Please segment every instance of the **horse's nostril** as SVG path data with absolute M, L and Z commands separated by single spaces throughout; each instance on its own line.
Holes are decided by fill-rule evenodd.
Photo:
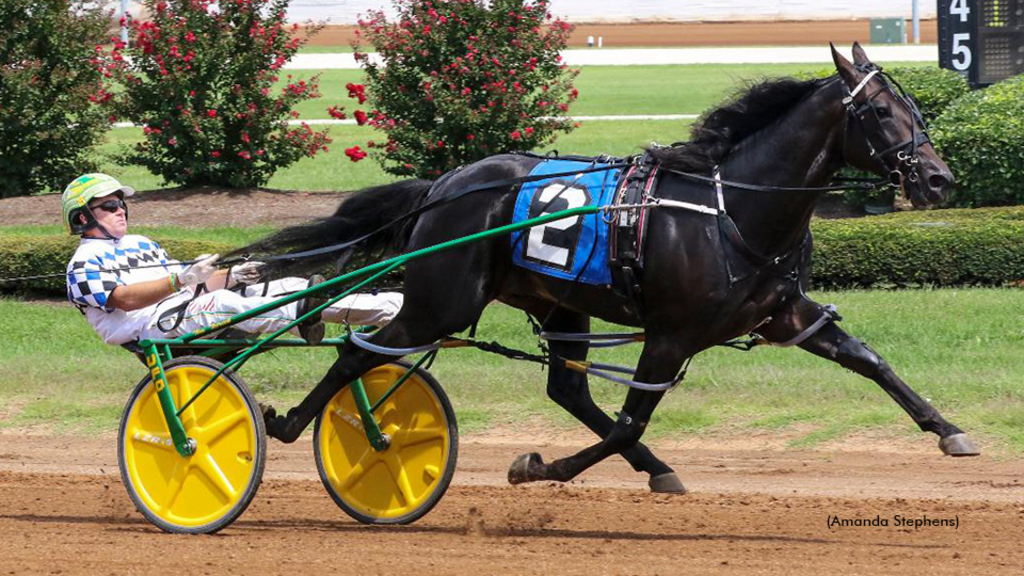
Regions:
M 928 177 L 928 183 L 930 188 L 938 190 L 942 190 L 951 183 L 951 179 L 947 176 L 942 174 L 936 174 Z

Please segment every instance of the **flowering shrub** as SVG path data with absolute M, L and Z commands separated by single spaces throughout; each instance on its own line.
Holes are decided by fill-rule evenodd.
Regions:
M 385 132 L 386 142 L 367 142 L 386 171 L 401 176 L 435 177 L 448 170 L 490 155 L 515 149 L 527 150 L 553 142 L 559 133 L 569 132 L 576 126 L 564 117 L 578 93 L 571 83 L 578 72 L 568 70 L 558 54 L 565 46 L 572 26 L 551 16 L 547 0 L 393 0 L 398 13 L 390 22 L 381 11 L 372 11 L 359 21 L 355 56 L 367 74 L 367 85 L 348 84 L 349 96 L 370 109 L 353 113 L 358 124 L 365 123 Z M 377 63 L 358 50 L 360 40 L 373 46 L 381 59 Z M 353 161 L 363 156 L 350 154 Z
M 145 138 L 125 159 L 145 167 L 168 182 L 184 185 L 211 184 L 232 187 L 250 187 L 264 184 L 276 170 L 327 149 L 328 133 L 315 131 L 306 124 L 290 127 L 287 121 L 299 115 L 291 109 L 298 102 L 319 96 L 317 78 L 296 81 L 289 75 L 287 85 L 279 91 L 272 89 L 284 66 L 308 38 L 292 38 L 284 23 L 289 0 L 144 0 L 153 20 L 131 23 L 129 47 L 115 40 L 113 48 L 99 64 L 124 85 L 123 93 L 115 98 L 122 117 L 142 125 Z
M 104 41 L 109 23 L 109 13 L 89 3 L 77 0 L 3 0 L 0 4 L 0 180 L 0 197 L 20 196 L 45 189 L 60 190 L 75 177 L 94 168 L 88 160 L 88 153 L 110 123 L 104 104 L 108 96 L 102 85 L 102 76 L 90 63 L 89 59 L 98 43 Z

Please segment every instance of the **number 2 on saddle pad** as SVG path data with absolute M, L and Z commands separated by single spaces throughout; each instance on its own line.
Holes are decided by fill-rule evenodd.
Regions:
M 600 214 L 587 214 L 554 221 L 512 234 L 513 263 L 533 271 L 563 279 L 574 280 L 597 285 L 610 285 L 611 279 L 608 263 L 608 229 Z M 590 205 L 604 206 L 611 202 L 621 169 L 585 173 L 577 177 L 560 177 L 523 184 L 517 197 L 513 215 L 513 223 L 569 209 Z M 540 163 L 532 170 L 530 176 L 538 176 L 596 168 L 602 165 L 579 161 L 549 160 Z

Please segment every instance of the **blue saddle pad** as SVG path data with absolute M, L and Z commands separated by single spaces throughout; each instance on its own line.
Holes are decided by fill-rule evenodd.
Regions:
M 580 215 L 554 221 L 512 234 L 513 263 L 530 270 L 563 279 L 580 281 L 588 284 L 611 285 L 611 275 L 608 265 L 608 226 L 599 213 Z M 517 197 L 513 217 L 514 223 L 568 209 L 584 206 L 605 206 L 611 203 L 621 169 L 616 169 L 554 177 L 523 184 Z M 530 176 L 565 173 L 609 165 L 570 160 L 545 160 L 532 169 Z

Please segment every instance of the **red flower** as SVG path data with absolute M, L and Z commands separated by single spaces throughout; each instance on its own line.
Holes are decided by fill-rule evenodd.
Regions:
M 475 136 L 472 134 L 470 134 L 466 136 L 467 141 L 468 140 L 471 141 L 475 139 Z
M 250 152 L 246 151 L 242 151 L 238 153 L 238 156 L 242 158 L 243 159 L 247 160 L 251 159 L 251 157 Z
M 525 135 L 528 136 L 532 135 L 532 134 L 534 131 L 535 130 L 531 127 L 526 127 L 524 130 Z
M 367 115 L 364 111 L 356 110 L 353 114 L 358 126 L 364 125 L 367 121 Z
M 217 115 L 217 111 L 214 109 L 208 109 L 206 113 L 209 118 L 215 118 Z
M 349 157 L 352 162 L 357 162 L 365 158 L 367 155 L 366 151 L 361 150 L 359 146 L 355 146 L 345 150 L 345 155 Z
M 215 150 L 211 152 L 211 157 L 215 159 L 219 158 L 220 156 L 220 151 L 216 150 Z
M 333 106 L 329 108 L 328 107 L 327 111 L 332 118 L 339 119 L 345 119 L 346 115 L 337 106 Z
M 354 98 L 358 100 L 359 104 L 363 104 L 366 100 L 365 91 L 365 86 L 361 84 L 347 83 L 346 87 L 348 90 L 348 94 L 350 98 Z
M 521 135 L 520 131 L 516 130 L 516 131 L 511 132 L 510 137 L 514 140 L 519 140 L 521 139 Z

